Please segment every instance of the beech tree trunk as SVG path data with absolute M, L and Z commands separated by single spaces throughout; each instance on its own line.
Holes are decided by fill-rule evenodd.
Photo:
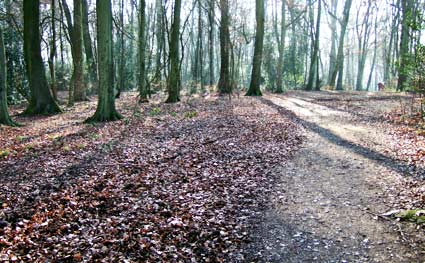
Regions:
M 209 49 L 209 86 L 213 86 L 215 81 L 214 66 L 214 25 L 215 11 L 215 7 L 214 0 L 210 0 L 209 3 L 208 15 L 209 25 L 208 39 Z
M 344 59 L 344 49 L 345 35 L 348 23 L 352 0 L 346 0 L 343 13 L 343 18 L 341 26 L 341 32 L 340 32 L 338 48 L 337 59 L 335 67 L 331 77 L 329 85 L 333 87 L 335 86 L 336 78 L 338 74 L 338 84 L 336 88 L 336 90 L 341 90 L 343 89 L 342 84 L 344 65 L 343 67 Z
M 146 7 L 146 3 L 145 0 L 140 0 L 140 5 L 139 7 L 140 11 L 139 38 L 139 98 L 139 102 L 142 103 L 148 102 L 148 97 L 149 93 L 146 81 L 146 72 L 145 53 L 146 41 L 145 34 L 146 18 L 145 11 Z
M 250 86 L 246 96 L 261 96 L 262 94 L 260 89 L 261 83 L 261 69 L 263 52 L 264 30 L 264 22 L 265 18 L 264 5 L 264 0 L 256 0 L 256 20 L 257 24 L 256 29 L 255 43 L 254 52 L 253 65 Z
M 6 86 L 7 81 L 6 60 L 6 58 L 3 37 L 3 32 L 1 26 L 0 28 L 0 124 L 6 125 L 9 126 L 17 126 L 17 124 L 11 120 L 8 110 L 7 99 L 7 84 Z
M 74 90 L 74 101 L 83 101 L 87 100 L 86 91 L 84 83 L 83 52 L 83 30 L 82 8 L 82 0 L 74 0 L 74 20 L 73 33 L 71 41 L 72 41 L 73 64 L 74 68 L 73 74 Z
M 99 85 L 97 109 L 94 115 L 86 121 L 89 122 L 99 122 L 114 121 L 122 118 L 122 116 L 117 112 L 115 107 L 114 84 L 113 44 L 112 29 L 113 31 L 112 22 L 111 0 L 96 0 L 97 22 L 97 35 L 99 75 Z
M 337 0 L 331 0 L 331 6 L 329 12 L 332 14 L 330 18 L 330 24 L 329 24 L 331 31 L 331 46 L 329 60 L 329 72 L 327 82 L 329 86 L 332 80 L 332 77 L 336 67 L 337 53 L 336 54 L 337 46 L 337 21 L 336 14 L 337 10 L 338 2 Z
M 318 11 L 315 31 L 314 42 L 313 51 L 311 57 L 310 67 L 308 81 L 306 88 L 306 90 L 310 90 L 309 91 L 313 90 L 315 83 L 316 78 L 319 78 L 317 68 L 319 61 L 318 53 L 319 51 L 319 42 L 320 32 L 321 12 L 321 0 L 318 0 Z
M 24 112 L 25 115 L 50 114 L 60 113 L 61 110 L 52 95 L 48 85 L 45 73 L 45 70 L 41 54 L 41 50 L 40 39 L 41 39 L 39 25 L 40 20 L 39 0 L 23 0 L 24 22 L 24 53 L 31 95 L 29 104 L 27 108 Z
M 170 70 L 167 82 L 167 86 L 168 96 L 166 103 L 174 103 L 180 101 L 180 68 L 179 64 L 180 60 L 179 57 L 179 47 L 180 25 L 181 0 L 175 0 L 173 16 L 173 22 L 171 28 L 171 32 L 169 56 L 170 62 Z
M 280 39 L 279 37 L 277 38 L 278 42 L 278 61 L 277 70 L 276 89 L 276 93 L 282 93 L 284 89 L 283 84 L 283 76 L 284 54 L 285 45 L 286 31 L 286 0 L 282 0 L 281 16 L 280 33 Z M 276 35 L 278 35 L 277 24 L 275 27 Z
M 221 60 L 220 71 L 220 76 L 218 84 L 218 89 L 220 94 L 231 94 L 230 65 L 230 41 L 229 22 L 230 24 L 229 17 L 229 4 L 228 0 L 220 0 L 221 17 L 220 28 L 220 56 Z
M 408 71 L 406 67 L 408 63 L 409 56 L 410 28 L 409 24 L 412 20 L 413 2 L 415 0 L 405 0 L 401 2 L 402 12 L 402 26 L 400 44 L 399 63 L 398 78 L 397 91 L 404 91 L 406 87 L 407 83 L 408 75 Z
M 53 97 L 57 102 L 57 85 L 56 80 L 55 65 L 56 53 L 57 53 L 56 42 L 56 0 L 52 0 L 51 5 L 51 30 L 52 36 L 50 42 L 50 50 L 49 59 L 48 61 L 51 80 L 51 84 L 50 86 L 52 93 Z
M 93 52 L 92 41 L 89 29 L 88 16 L 88 5 L 87 0 L 82 0 L 82 12 L 83 18 L 82 22 L 83 26 L 83 35 L 84 47 L 86 58 L 86 63 L 88 70 L 88 74 L 90 78 L 90 82 L 92 86 L 92 90 L 97 88 L 98 77 L 97 74 L 97 64 L 94 57 Z

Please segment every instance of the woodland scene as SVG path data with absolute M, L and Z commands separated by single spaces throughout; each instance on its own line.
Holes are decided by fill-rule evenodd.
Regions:
M 0 262 L 425 262 L 425 0 L 0 0 Z

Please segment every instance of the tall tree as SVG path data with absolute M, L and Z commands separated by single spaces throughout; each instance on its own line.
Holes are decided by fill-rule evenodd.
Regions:
M 74 0 L 74 8 L 73 12 L 74 16 L 74 21 L 73 32 L 71 42 L 72 40 L 73 65 L 74 69 L 73 70 L 74 96 L 74 101 L 83 101 L 87 100 L 86 91 L 84 83 L 83 52 L 83 25 L 82 4 L 82 0 Z
M 320 26 L 321 20 L 321 0 L 318 0 L 318 11 L 316 24 L 313 45 L 313 51 L 311 55 L 310 67 L 308 81 L 306 88 L 306 90 L 313 90 L 313 87 L 315 83 L 316 78 L 319 78 L 317 70 L 317 67 L 319 62 L 319 58 L 318 54 L 319 50 Z
M 248 96 L 261 96 L 262 94 L 260 89 L 261 81 L 261 69 L 263 52 L 264 30 L 265 15 L 264 6 L 264 0 L 256 0 L 256 20 L 257 24 L 256 29 L 255 43 L 254 52 L 253 63 L 250 86 L 246 94 Z
M 409 49 L 410 37 L 410 25 L 412 21 L 414 0 L 406 0 L 401 2 L 402 22 L 402 26 L 400 44 L 399 63 L 398 78 L 397 91 L 403 91 L 405 90 L 408 78 L 408 74 L 407 65 L 409 61 L 409 57 L 410 53 Z
M 3 37 L 3 32 L 1 26 L 0 29 L 0 124 L 2 124 L 10 126 L 16 126 L 17 124 L 11 119 L 8 111 L 7 98 L 7 77 L 6 62 L 6 58 Z
M 368 79 L 367 84 L 367 91 L 373 91 L 371 88 L 372 76 L 375 72 L 376 59 L 377 55 L 378 47 L 378 21 L 377 16 L 375 16 L 374 29 L 375 36 L 373 46 L 374 44 L 374 51 L 372 61 L 372 63 Z
M 148 88 L 146 81 L 146 72 L 145 53 L 146 39 L 145 35 L 146 19 L 145 9 L 146 9 L 146 0 L 140 0 L 139 9 L 140 9 L 139 28 L 139 50 L 138 48 L 139 56 L 139 77 L 138 81 L 139 89 L 139 102 L 142 103 L 148 102 L 148 97 L 149 93 Z
M 73 71 L 70 85 L 68 90 L 69 94 L 68 99 L 68 106 L 73 106 L 75 101 L 82 101 L 87 100 L 85 87 L 84 84 L 83 52 L 83 31 L 82 26 L 83 22 L 82 15 L 82 0 L 76 0 L 73 2 L 74 6 L 73 15 L 73 21 L 71 17 L 71 13 L 66 0 L 62 0 L 62 5 L 64 10 L 65 16 L 67 23 L 68 34 L 71 47 L 71 52 L 73 64 Z
M 280 38 L 279 36 L 277 22 L 276 20 L 275 25 L 275 34 L 277 38 L 278 48 L 278 59 L 277 70 L 276 89 L 276 93 L 282 93 L 283 91 L 283 76 L 284 54 L 285 45 L 286 31 L 286 0 L 282 0 L 281 13 L 280 34 Z
M 221 19 L 220 24 L 220 56 L 221 60 L 220 71 L 220 76 L 218 84 L 218 89 L 220 94 L 226 94 L 231 93 L 230 67 L 230 35 L 229 26 L 230 22 L 229 9 L 229 0 L 220 0 Z
M 51 31 L 50 50 L 49 59 L 48 61 L 51 80 L 51 88 L 52 94 L 55 100 L 57 100 L 57 85 L 56 81 L 55 64 L 56 55 L 57 51 L 56 46 L 56 0 L 52 0 L 51 3 Z
M 84 48 L 86 59 L 86 64 L 88 69 L 88 73 L 92 87 L 92 89 L 97 87 L 97 81 L 98 83 L 97 76 L 97 64 L 95 59 L 93 53 L 92 41 L 89 28 L 89 17 L 88 15 L 89 11 L 89 7 L 87 1 L 88 0 L 82 0 L 82 14 L 83 34 Z
M 174 4 L 173 19 L 171 30 L 171 35 L 169 47 L 170 72 L 167 81 L 167 85 L 168 97 L 165 103 L 174 103 L 180 101 L 180 87 L 181 83 L 180 79 L 179 50 L 180 25 L 181 0 L 175 0 Z
M 120 98 L 121 91 L 124 91 L 125 87 L 125 79 L 126 77 L 124 72 L 125 64 L 126 64 L 125 57 L 125 51 L 124 53 L 125 48 L 124 31 L 125 31 L 124 18 L 124 0 L 120 0 L 119 15 L 119 25 L 117 25 L 117 39 L 119 39 L 118 44 L 119 55 L 118 60 L 118 84 L 116 98 Z
M 400 20 L 400 0 L 393 0 L 392 7 L 387 15 L 388 19 L 392 22 L 391 23 L 389 35 L 390 36 L 384 35 L 384 60 L 385 58 L 384 65 L 384 82 L 388 84 L 392 79 L 396 73 L 394 60 L 397 59 L 398 47 L 397 42 Z
M 345 3 L 343 13 L 343 18 L 341 24 L 341 30 L 339 38 L 337 57 L 337 59 L 335 67 L 333 70 L 332 77 L 331 77 L 329 85 L 333 87 L 335 86 L 336 78 L 338 74 L 338 81 L 337 85 L 336 90 L 343 90 L 342 84 L 344 67 L 344 46 L 346 30 L 348 25 L 349 18 L 352 2 L 352 0 L 346 0 Z
M 298 83 L 298 75 L 299 71 L 297 65 L 297 52 L 299 48 L 298 47 L 297 42 L 298 44 L 297 29 L 297 23 L 301 16 L 298 14 L 294 0 L 291 0 L 288 5 L 291 23 L 291 33 L 290 54 L 290 71 L 292 75 L 293 79 L 293 84 L 295 87 Z
M 359 52 L 357 70 L 356 90 L 359 91 L 363 90 L 364 71 L 369 48 L 369 42 L 371 30 L 372 29 L 371 22 L 372 4 L 372 0 L 367 0 L 367 8 L 362 20 L 360 18 L 360 10 L 358 10 L 357 15 L 357 27 L 356 29 L 358 45 L 358 54 Z
M 336 11 L 337 13 L 338 1 L 336 0 L 331 0 L 331 4 L 330 8 L 328 12 L 330 13 L 330 21 L 329 25 L 331 30 L 331 45 L 329 59 L 329 72 L 327 82 L 328 86 L 331 83 L 334 70 L 335 70 L 337 57 L 337 53 L 336 53 L 338 41 L 337 36 L 337 20 L 338 22 Z
M 99 85 L 97 109 L 94 115 L 86 121 L 89 122 L 101 122 L 117 120 L 123 118 L 117 111 L 115 107 L 114 84 L 113 44 L 112 29 L 112 19 L 111 0 L 96 0 L 97 24 L 97 35 L 99 75 Z
M 215 81 L 214 66 L 214 38 L 215 18 L 215 1 L 213 0 L 209 0 L 208 17 L 209 29 L 208 33 L 208 37 L 209 53 L 208 52 L 209 58 L 209 86 L 213 86 Z
M 202 10 L 203 12 L 202 4 L 200 0 L 198 0 L 198 33 L 196 47 L 196 53 L 195 58 L 196 56 L 196 62 L 195 64 L 197 65 L 196 72 L 196 81 L 200 86 L 202 92 L 203 88 L 203 31 Z
M 162 64 L 161 66 L 161 61 L 163 49 L 163 37 L 164 33 L 163 12 L 163 8 L 162 1 L 160 0 L 156 0 L 155 6 L 156 12 L 156 23 L 155 34 L 156 40 L 156 44 L 155 71 L 155 81 L 159 82 L 161 84 L 162 77 L 161 74 Z
M 30 98 L 30 102 L 27 108 L 23 113 L 27 115 L 46 114 L 52 114 L 61 112 L 61 110 L 55 101 L 52 95 L 47 82 L 45 71 L 41 54 L 41 46 L 40 42 L 41 38 L 39 26 L 40 18 L 40 13 L 39 0 L 23 0 L 24 22 L 24 54 L 31 94 Z

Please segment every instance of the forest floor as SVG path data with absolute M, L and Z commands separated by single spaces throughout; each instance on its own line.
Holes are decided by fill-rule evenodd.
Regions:
M 381 93 L 342 93 L 324 92 L 318 93 L 290 92 L 285 96 L 269 95 L 260 100 L 303 126 L 306 140 L 302 147 L 289 162 L 274 169 L 280 181 L 275 185 L 268 207 L 257 219 L 253 233 L 253 242 L 245 248 L 250 260 L 264 262 L 425 262 L 425 239 L 424 228 L 413 224 L 399 222 L 382 215 L 394 209 L 425 208 L 424 155 L 424 139 L 417 131 L 422 124 L 414 116 L 404 119 L 409 99 L 405 96 Z
M 182 103 L 170 105 L 160 103 L 157 97 L 148 105 L 137 105 L 136 93 L 125 93 L 118 102 L 119 111 L 126 117 L 121 121 L 95 125 L 82 123 L 95 111 L 96 101 L 79 103 L 59 115 L 39 117 L 14 117 L 25 126 L 16 128 L 0 127 L 0 261 L 53 262 L 248 262 L 424 262 L 424 228 L 415 224 L 402 222 L 380 214 L 396 209 L 424 208 L 425 199 L 424 172 L 425 162 L 425 141 L 418 118 L 405 118 L 406 112 L 396 109 L 410 99 L 406 96 L 388 94 L 313 92 L 289 92 L 285 95 L 267 95 L 262 98 L 223 98 L 212 96 L 201 98 L 185 97 Z M 12 108 L 12 114 L 18 113 L 23 107 Z
M 96 100 L 80 103 L 61 114 L 47 117 L 14 118 L 25 126 L 17 128 L 0 127 L 0 261 L 53 262 L 222 262 L 230 260 L 244 261 L 240 250 L 241 245 L 248 240 L 249 219 L 263 207 L 274 181 L 269 168 L 285 162 L 298 147 L 302 139 L 298 125 L 255 98 L 230 99 L 211 96 L 204 98 L 185 98 L 181 104 L 162 104 L 160 98 L 154 98 L 150 104 L 137 105 L 136 93 L 125 93 L 117 102 L 119 111 L 126 118 L 122 121 L 92 125 L 82 123 L 95 112 Z M 12 113 L 20 112 L 23 108 L 17 107 Z

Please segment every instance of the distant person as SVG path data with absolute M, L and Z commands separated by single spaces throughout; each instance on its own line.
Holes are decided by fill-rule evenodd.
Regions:
M 384 84 L 380 82 L 379 84 L 378 82 L 378 91 L 384 91 L 385 89 L 385 85 Z

